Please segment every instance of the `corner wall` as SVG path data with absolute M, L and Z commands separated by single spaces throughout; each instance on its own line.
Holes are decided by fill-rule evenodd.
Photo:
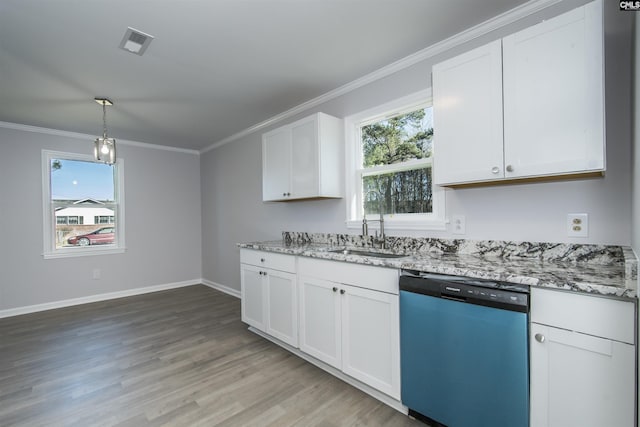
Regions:
M 0 312 L 26 308 L 30 306 L 91 297 L 102 294 L 134 292 L 141 288 L 199 280 L 201 276 L 200 203 L 199 155 L 138 146 L 119 144 L 117 156 L 124 159 L 126 253 L 43 260 L 43 234 L 41 149 L 80 153 L 92 153 L 92 140 L 61 136 L 59 132 L 48 134 L 19 130 L 0 128 L 0 234 L 4 242 L 0 247 Z M 101 278 L 94 281 L 92 271 L 97 268 L 101 269 Z
M 640 257 L 640 13 L 635 12 L 634 39 L 634 69 L 633 87 L 634 91 L 633 102 L 633 136 L 632 157 L 633 161 L 632 170 L 632 246 L 637 256 Z M 639 290 L 640 288 L 640 277 L 639 279 Z

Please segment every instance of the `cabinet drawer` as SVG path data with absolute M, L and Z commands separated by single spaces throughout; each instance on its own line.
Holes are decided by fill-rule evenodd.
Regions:
M 295 273 L 295 256 L 268 252 L 245 249 L 241 249 L 240 256 L 241 263 L 253 265 L 271 269 Z
M 398 282 L 399 278 L 399 271 L 396 269 L 332 261 L 300 257 L 298 261 L 298 272 L 306 276 L 318 278 L 330 281 L 393 294 L 399 294 Z
M 628 343 L 633 345 L 635 341 L 635 304 L 631 302 L 567 292 L 531 288 L 531 321 L 537 323 Z

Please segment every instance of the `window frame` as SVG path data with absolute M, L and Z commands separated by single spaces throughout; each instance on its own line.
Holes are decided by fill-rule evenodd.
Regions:
M 361 181 L 363 176 L 375 175 L 381 172 L 398 172 L 420 168 L 430 164 L 433 172 L 433 161 L 434 155 L 427 159 L 415 159 L 395 165 L 385 165 L 366 168 L 361 167 L 363 158 L 361 136 L 361 127 L 371 123 L 433 105 L 431 89 L 426 89 L 352 115 L 345 118 L 345 170 L 346 224 L 348 229 L 358 229 L 362 227 L 363 214 L 362 203 L 362 185 Z M 445 189 L 432 183 L 432 213 L 384 214 L 385 230 L 446 230 L 445 205 Z M 374 229 L 380 226 L 378 222 L 371 222 L 368 227 Z M 374 214 L 369 214 L 366 219 L 377 219 L 380 215 Z
M 114 245 L 65 248 L 56 248 L 54 235 L 56 228 L 55 203 L 51 198 L 51 161 L 55 159 L 72 160 L 99 163 L 90 155 L 55 151 L 43 149 L 41 157 L 43 216 L 43 259 L 65 258 L 74 257 L 124 253 L 126 249 L 125 243 L 124 190 L 124 160 L 119 157 L 114 165 L 114 195 L 115 217 L 119 219 L 114 225 L 116 229 Z M 106 224 L 95 224 L 97 228 Z

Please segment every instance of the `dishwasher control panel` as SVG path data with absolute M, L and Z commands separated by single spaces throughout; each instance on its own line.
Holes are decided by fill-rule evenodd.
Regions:
M 403 270 L 400 280 L 400 291 L 406 291 L 468 303 L 522 312 L 529 312 L 529 291 L 527 286 L 497 281 L 464 277 L 418 272 Z

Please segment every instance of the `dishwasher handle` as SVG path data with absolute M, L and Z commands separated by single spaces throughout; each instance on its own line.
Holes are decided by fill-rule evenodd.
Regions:
M 463 293 L 461 288 L 447 285 L 442 285 L 440 289 L 440 295 L 442 298 L 462 302 L 467 302 L 467 297 Z

